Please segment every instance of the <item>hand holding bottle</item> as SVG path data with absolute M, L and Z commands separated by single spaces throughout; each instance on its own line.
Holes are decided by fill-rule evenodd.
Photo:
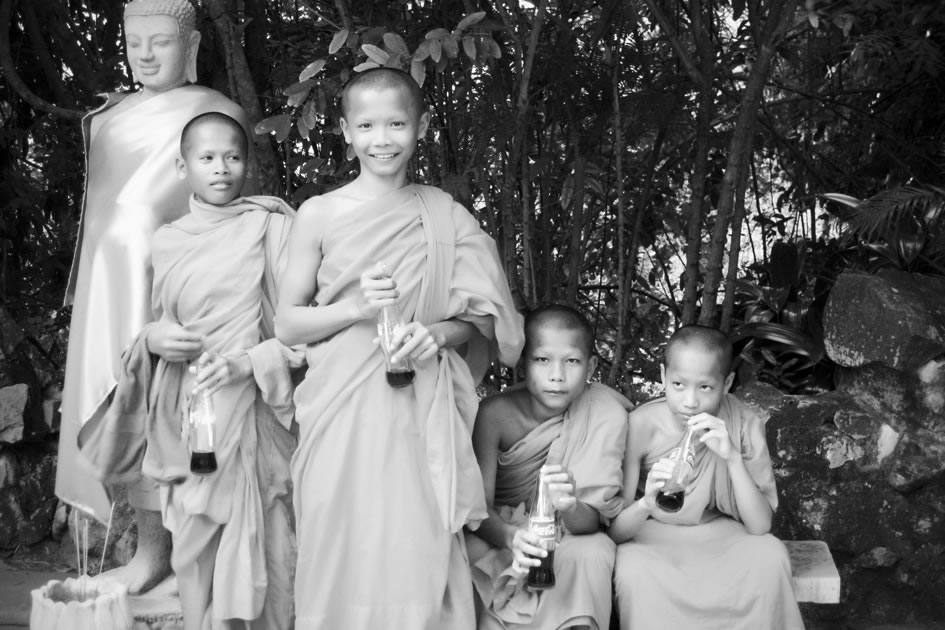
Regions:
M 542 466 L 541 472 L 547 484 L 550 497 L 554 508 L 560 512 L 568 513 L 573 511 L 577 508 L 576 485 L 573 475 L 562 465 L 556 464 Z
M 376 317 L 383 308 L 395 305 L 400 295 L 390 270 L 383 262 L 379 262 L 373 267 L 362 273 L 360 279 L 360 294 L 356 297 L 354 307 L 357 319 L 371 319 Z
M 643 500 L 647 508 L 652 511 L 657 509 L 656 498 L 660 491 L 665 485 L 667 481 L 671 477 L 675 465 L 673 460 L 668 458 L 662 458 L 655 463 L 647 476 L 645 484 Z
M 195 386 L 192 393 L 196 396 L 204 392 L 212 395 L 224 385 L 249 377 L 252 373 L 252 365 L 247 354 L 243 353 L 237 357 L 225 357 L 215 352 L 204 352 L 199 358 L 196 366 L 191 365 L 189 369 L 195 375 Z
M 544 548 L 540 546 L 541 542 L 539 537 L 526 528 L 520 528 L 515 530 L 510 545 L 513 555 L 513 559 L 512 568 L 516 573 L 525 576 L 531 567 L 538 567 L 542 564 L 540 558 L 546 557 L 548 552 Z
M 694 415 L 689 421 L 689 425 L 698 433 L 704 432 L 698 440 L 710 450 L 724 460 L 728 462 L 740 456 L 740 450 L 734 447 L 731 438 L 724 420 L 705 412 Z

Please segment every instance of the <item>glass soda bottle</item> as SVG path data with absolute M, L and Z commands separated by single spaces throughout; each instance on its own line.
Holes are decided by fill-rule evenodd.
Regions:
M 526 585 L 532 590 L 545 590 L 555 587 L 554 558 L 558 534 L 557 515 L 547 488 L 544 474 L 540 472 L 536 497 L 529 515 L 528 525 L 529 531 L 539 537 L 539 546 L 548 552 L 546 557 L 538 559 L 541 565 L 529 567 Z
M 689 482 L 694 464 L 695 452 L 694 432 L 692 426 L 687 426 L 686 430 L 676 447 L 670 452 L 669 457 L 674 463 L 671 477 L 665 483 L 658 493 L 655 500 L 658 507 L 664 511 L 672 513 L 677 512 L 684 506 L 685 492 Z
M 394 388 L 402 388 L 411 384 L 415 377 L 415 371 L 409 356 L 397 359 L 393 358 L 400 346 L 394 346 L 393 339 L 397 332 L 404 327 L 406 323 L 398 306 L 393 305 L 382 308 L 377 315 L 377 327 L 379 342 L 385 358 L 387 383 Z M 381 261 L 377 266 L 379 270 L 385 273 L 389 273 L 389 268 Z
M 214 436 L 216 417 L 212 397 L 208 392 L 204 391 L 191 399 L 188 411 L 188 421 L 190 426 L 189 443 L 191 454 L 190 471 L 197 474 L 207 474 L 216 471 L 217 465 L 214 449 Z

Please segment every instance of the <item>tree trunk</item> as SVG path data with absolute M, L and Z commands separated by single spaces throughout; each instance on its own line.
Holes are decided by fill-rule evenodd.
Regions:
M 784 10 L 787 0 L 773 0 L 766 19 L 765 32 L 745 87 L 728 152 L 728 160 L 720 192 L 719 206 L 711 238 L 699 323 L 706 325 L 714 325 L 718 314 L 717 295 L 722 276 L 722 269 L 726 241 L 733 215 L 736 187 L 744 175 L 752 149 L 754 123 L 775 51 L 775 43 L 780 36 L 786 23 Z M 754 16 L 756 25 L 761 16 Z
M 256 89 L 238 31 L 227 13 L 224 0 L 205 0 L 208 11 L 224 50 L 230 93 L 246 112 L 251 124 L 254 125 L 263 118 L 263 112 L 258 99 Z M 276 157 L 268 135 L 254 135 L 257 165 L 257 178 L 260 192 L 264 194 L 275 194 L 278 189 L 277 183 L 279 179 Z

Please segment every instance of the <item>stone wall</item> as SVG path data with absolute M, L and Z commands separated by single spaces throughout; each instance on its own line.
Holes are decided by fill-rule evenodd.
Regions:
M 819 606 L 807 615 L 823 619 L 825 629 L 837 621 L 860 619 L 879 622 L 931 621 L 945 619 L 945 354 L 945 281 L 897 272 L 878 274 L 845 273 L 839 278 L 825 311 L 825 343 L 829 356 L 840 365 L 835 391 L 815 396 L 786 396 L 770 386 L 757 385 L 737 393 L 767 415 L 767 433 L 779 486 L 780 503 L 774 533 L 785 539 L 819 539 L 828 542 L 843 579 L 842 598 L 838 606 Z

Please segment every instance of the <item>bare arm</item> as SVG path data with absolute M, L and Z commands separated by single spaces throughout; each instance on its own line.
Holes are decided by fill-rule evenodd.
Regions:
M 618 544 L 633 538 L 641 526 L 652 514 L 655 507 L 652 497 L 648 503 L 646 495 L 638 500 L 634 500 L 641 470 L 641 465 L 645 443 L 649 438 L 649 433 L 642 419 L 631 413 L 629 417 L 628 441 L 624 463 L 623 495 L 628 505 L 613 519 L 608 529 L 608 535 Z
M 770 504 L 749 474 L 744 462 L 739 444 L 734 444 L 723 420 L 706 413 L 702 413 L 690 418 L 690 425 L 706 431 L 699 439 L 717 456 L 726 462 L 740 519 L 749 533 L 757 535 L 768 533 L 771 527 L 773 512 Z
M 356 322 L 375 315 L 377 310 L 361 299 L 349 299 L 326 305 L 309 306 L 317 290 L 317 273 L 321 264 L 322 225 L 330 216 L 330 210 L 322 198 L 314 198 L 305 202 L 300 208 L 289 237 L 287 266 L 283 277 L 275 320 L 275 336 L 283 343 L 289 346 L 320 341 Z

